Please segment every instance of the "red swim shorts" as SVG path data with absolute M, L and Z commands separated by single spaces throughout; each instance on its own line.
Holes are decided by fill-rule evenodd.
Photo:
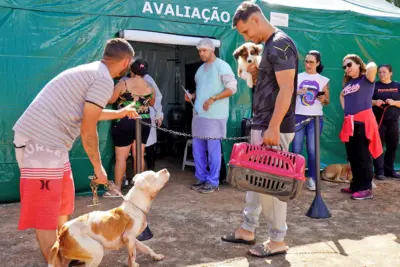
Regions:
M 58 225 L 59 216 L 72 214 L 74 209 L 75 193 L 74 184 L 67 151 L 55 150 L 29 140 L 23 145 L 18 146 L 15 139 L 16 151 L 16 155 L 21 174 L 20 185 L 21 208 L 18 229 L 23 230 L 30 228 L 46 230 L 56 230 Z

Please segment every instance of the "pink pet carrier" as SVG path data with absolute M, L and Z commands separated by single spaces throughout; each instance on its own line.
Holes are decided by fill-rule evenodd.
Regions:
M 252 191 L 273 196 L 285 202 L 296 198 L 300 191 L 305 179 L 305 160 L 303 156 L 293 153 L 276 150 L 263 146 L 253 145 L 243 142 L 234 144 L 229 164 L 229 170 L 228 181 L 236 188 L 247 191 Z

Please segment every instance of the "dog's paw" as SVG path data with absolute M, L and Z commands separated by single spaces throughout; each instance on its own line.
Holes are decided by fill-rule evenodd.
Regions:
M 152 256 L 153 260 L 158 261 L 160 261 L 164 259 L 166 257 L 164 255 L 160 254 L 154 254 L 156 255 Z

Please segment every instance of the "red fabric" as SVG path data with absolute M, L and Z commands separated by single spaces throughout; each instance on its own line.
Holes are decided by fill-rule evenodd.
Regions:
M 354 128 L 354 121 L 360 122 L 364 123 L 365 127 L 365 133 L 366 137 L 369 141 L 369 150 L 373 158 L 375 159 L 380 156 L 383 152 L 382 144 L 380 139 L 379 132 L 378 123 L 377 125 L 376 119 L 371 109 L 367 109 L 358 113 L 354 115 L 347 115 L 344 120 L 341 132 L 340 131 L 339 137 L 342 142 L 349 142 L 350 137 L 353 136 Z
M 72 214 L 74 209 L 75 192 L 71 169 L 64 167 L 62 177 L 52 178 L 46 177 L 46 173 L 51 172 L 52 169 L 35 169 L 29 171 L 32 173 L 36 170 L 37 174 L 35 178 L 25 178 L 21 177 L 20 184 L 21 201 L 20 218 L 18 228 L 19 230 L 23 230 L 31 228 L 46 230 L 57 230 L 58 224 L 59 216 Z M 23 168 L 20 172 L 24 172 Z

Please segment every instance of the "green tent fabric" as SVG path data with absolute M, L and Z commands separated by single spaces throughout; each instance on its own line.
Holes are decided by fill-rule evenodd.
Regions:
M 237 65 L 232 55 L 234 49 L 245 41 L 231 27 L 231 18 L 240 1 L 222 0 L 185 1 L 181 0 L 161 1 L 104 0 L 88 1 L 64 0 L 50 1 L 12 0 L 0 0 L 0 79 L 2 83 L 0 90 L 0 136 L 2 141 L 0 145 L 0 202 L 19 201 L 19 172 L 14 154 L 12 126 L 45 84 L 58 73 L 68 68 L 99 59 L 106 39 L 117 36 L 120 30 L 132 29 L 201 37 L 206 36 L 221 40 L 220 57 L 226 61 L 236 70 Z M 400 69 L 400 57 L 397 51 L 400 44 L 400 11 L 382 0 L 368 1 L 369 6 L 365 6 L 362 1 L 350 1 L 332 0 L 329 5 L 322 4 L 315 0 L 281 0 L 279 1 L 257 1 L 264 11 L 267 18 L 271 18 L 271 11 L 284 20 L 287 13 L 288 27 L 279 27 L 289 34 L 297 44 L 302 61 L 306 52 L 311 49 L 321 50 L 325 67 L 324 75 L 331 79 L 331 104 L 325 108 L 325 124 L 321 142 L 321 162 L 324 164 L 344 162 L 346 158 L 343 144 L 338 139 L 338 133 L 341 125 L 343 114 L 338 101 L 342 74 L 341 61 L 346 53 L 359 53 L 365 61 L 375 60 L 378 64 L 391 62 L 395 71 Z M 244 81 L 240 80 L 239 92 L 231 99 L 231 112 L 228 124 L 228 136 L 240 136 L 240 122 L 243 117 L 249 117 L 251 106 L 251 94 Z M 70 156 L 77 192 L 88 191 L 88 177 L 94 171 L 78 139 L 71 152 Z M 113 160 L 113 146 L 110 136 L 110 122 L 99 123 L 100 147 L 104 165 L 112 178 Z M 229 159 L 232 142 L 224 142 L 224 159 Z

